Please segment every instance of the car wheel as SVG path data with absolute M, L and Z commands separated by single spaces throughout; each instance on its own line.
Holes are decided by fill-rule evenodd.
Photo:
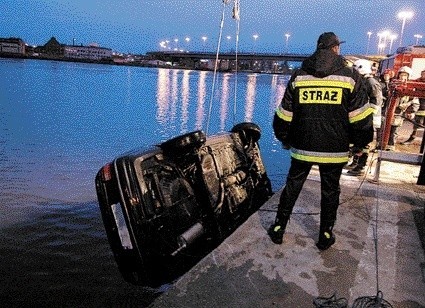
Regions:
M 261 130 L 259 126 L 253 123 L 248 122 L 244 122 L 236 125 L 232 128 L 231 132 L 236 133 L 238 133 L 242 135 L 247 139 L 249 139 L 253 141 L 253 142 L 257 142 L 260 139 L 261 135 Z
M 166 141 L 159 145 L 165 154 L 184 154 L 199 148 L 204 144 L 206 140 L 206 136 L 204 132 L 199 130 L 179 136 Z

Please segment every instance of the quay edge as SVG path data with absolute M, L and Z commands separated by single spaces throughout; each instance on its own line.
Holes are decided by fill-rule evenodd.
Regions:
M 379 287 L 384 299 L 394 307 L 425 307 L 425 227 L 424 212 L 425 186 L 416 185 L 420 166 L 390 162 L 383 162 L 381 166 L 379 184 L 369 181 L 374 175 L 375 164 L 371 165 L 365 179 L 343 175 L 341 179 L 341 203 L 335 228 L 336 244 L 326 251 L 320 252 L 315 245 L 318 236 L 320 181 L 317 169 L 312 170 L 295 207 L 282 245 L 274 245 L 268 237 L 266 230 L 274 219 L 280 191 L 277 193 L 216 249 L 208 255 L 164 293 L 153 302 L 150 307 L 313 307 L 313 300 L 319 297 L 331 297 L 334 293 L 337 298 L 346 298 L 350 307 L 356 299 L 366 296 L 376 296 Z

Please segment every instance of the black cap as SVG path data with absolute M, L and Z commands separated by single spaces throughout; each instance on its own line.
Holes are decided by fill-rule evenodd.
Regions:
M 346 41 L 340 41 L 338 37 L 332 32 L 326 32 L 321 34 L 317 42 L 317 48 L 320 49 L 327 49 L 345 42 Z

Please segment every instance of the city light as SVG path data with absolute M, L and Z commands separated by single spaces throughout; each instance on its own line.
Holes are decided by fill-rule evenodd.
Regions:
M 205 53 L 205 45 L 207 38 L 206 36 L 202 36 L 201 38 L 203 41 L 203 50 Z
M 415 34 L 414 36 L 416 39 L 415 45 L 419 45 L 420 38 L 421 40 L 423 38 L 423 36 L 419 34 Z
M 382 54 L 384 53 L 386 48 L 389 46 L 388 53 L 389 54 L 391 53 L 393 46 L 394 41 L 395 41 L 398 36 L 398 35 L 388 30 L 386 30 L 381 32 L 377 33 L 378 39 L 378 54 Z
M 411 19 L 413 16 L 413 12 L 409 11 L 402 11 L 398 13 L 398 18 L 401 19 L 402 19 L 402 23 L 400 35 L 399 45 L 400 47 L 402 46 L 402 42 L 403 38 L 405 24 L 407 19 Z
M 288 53 L 288 42 L 290 36 L 292 36 L 288 33 L 286 33 L 285 36 L 286 37 L 285 44 L 285 52 Z
M 186 52 L 189 52 L 189 43 L 191 39 L 189 38 L 191 37 L 185 37 L 186 47 Z M 182 53 L 184 51 L 183 49 Z
M 378 53 L 379 55 L 383 54 L 384 51 L 386 47 L 386 44 L 382 43 L 380 44 L 378 44 Z
M 394 41 L 397 37 L 397 35 L 395 34 L 390 34 L 390 44 L 388 54 L 391 54 L 393 43 Z
M 256 46 L 256 40 L 258 39 L 259 35 L 258 34 L 254 34 L 253 36 L 254 40 L 254 49 L 257 49 L 255 48 Z
M 367 33 L 368 37 L 367 46 L 366 55 L 370 54 L 369 53 L 370 40 L 371 38 L 372 32 L 370 31 L 368 32 Z
M 378 49 L 377 53 L 380 55 L 385 47 L 386 47 L 385 40 L 385 32 L 379 32 L 378 34 L 377 32 L 378 40 Z

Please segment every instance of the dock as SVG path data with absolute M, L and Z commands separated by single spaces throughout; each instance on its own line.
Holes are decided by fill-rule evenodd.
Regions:
M 424 214 L 425 186 L 416 184 L 421 166 L 387 161 L 381 162 L 378 183 L 374 182 L 378 152 L 370 155 L 368 170 L 363 177 L 348 176 L 343 173 L 341 180 L 341 202 L 335 227 L 336 243 L 326 251 L 320 252 L 315 245 L 318 239 L 320 204 L 320 180 L 318 169 L 313 169 L 296 204 L 281 245 L 273 244 L 266 232 L 275 219 L 280 190 L 216 249 L 204 258 L 155 300 L 149 307 L 315 307 L 314 303 L 332 297 L 346 303 L 348 307 L 367 307 L 356 305 L 363 300 L 376 301 L 380 298 L 391 305 L 381 307 L 425 307 L 425 219 Z

